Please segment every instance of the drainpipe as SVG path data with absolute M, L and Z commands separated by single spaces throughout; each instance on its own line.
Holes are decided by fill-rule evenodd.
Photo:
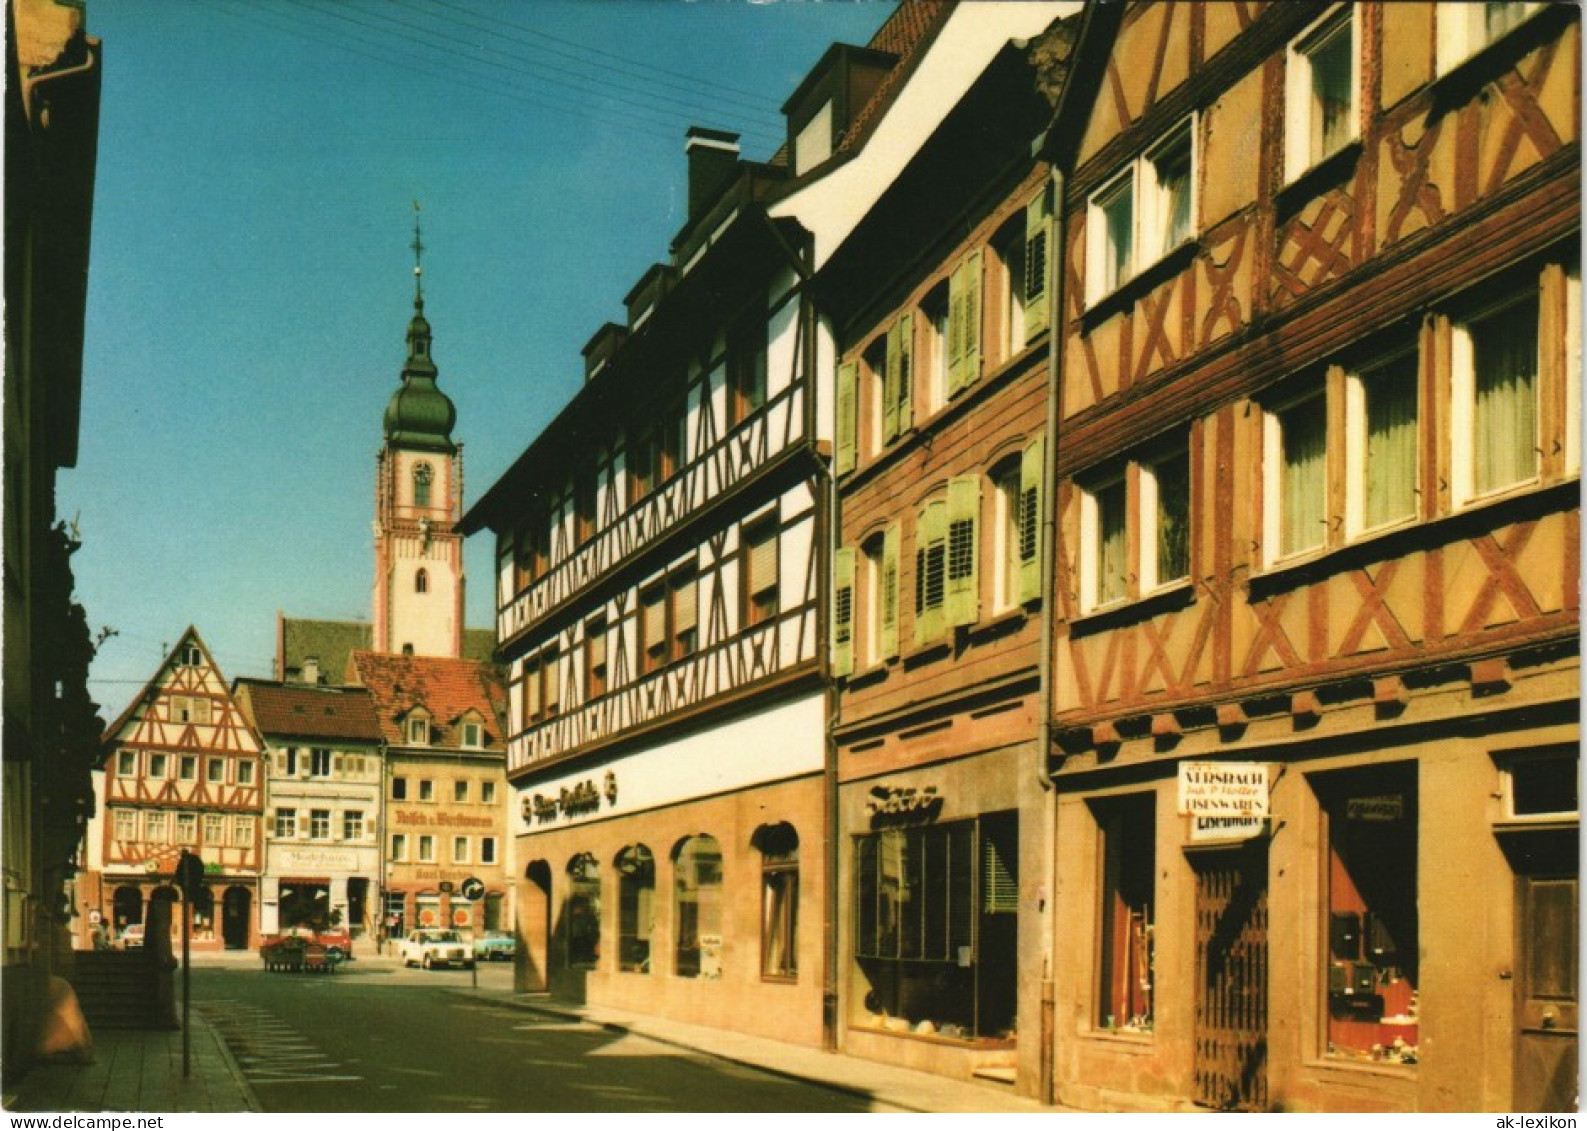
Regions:
M 837 1051 L 839 998 L 838 985 L 839 948 L 837 935 L 839 919 L 838 883 L 840 846 L 839 842 L 838 751 L 835 728 L 840 718 L 839 692 L 831 674 L 832 562 L 842 539 L 841 511 L 834 464 L 817 461 L 818 471 L 826 496 L 823 521 L 826 529 L 817 531 L 817 545 L 828 547 L 820 566 L 820 613 L 818 621 L 825 715 L 823 772 L 824 848 L 822 999 L 822 1046 L 825 1051 Z M 813 307 L 807 308 L 805 344 L 808 372 L 811 376 L 809 402 L 813 413 L 819 362 L 818 317 Z
M 1042 612 L 1040 635 L 1036 778 L 1043 792 L 1049 848 L 1044 858 L 1045 872 L 1043 888 L 1049 906 L 1042 908 L 1042 963 L 1040 1031 L 1040 1100 L 1048 1105 L 1056 1104 L 1056 1002 L 1053 952 L 1056 929 L 1055 895 L 1058 872 L 1057 835 L 1057 797 L 1049 766 L 1052 743 L 1054 619 L 1057 613 L 1056 590 L 1058 575 L 1056 558 L 1057 502 L 1056 476 L 1063 368 L 1064 278 L 1063 261 L 1067 248 L 1064 171 L 1054 165 L 1050 173 L 1053 218 L 1051 240 L 1047 262 L 1049 297 L 1049 360 L 1042 487 L 1047 496 L 1040 536 Z M 1045 134 L 1035 143 L 1039 153 L 1049 148 L 1050 139 Z

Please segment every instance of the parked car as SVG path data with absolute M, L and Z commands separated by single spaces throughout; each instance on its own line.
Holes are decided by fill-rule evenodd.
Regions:
M 473 950 L 475 961 L 512 961 L 516 953 L 516 939 L 511 933 L 494 930 L 485 930 L 474 937 Z
M 143 948 L 145 941 L 145 924 L 138 923 L 129 925 L 123 929 L 120 938 L 120 944 L 123 949 L 132 949 Z
M 459 966 L 468 970 L 474 966 L 474 959 L 472 950 L 458 931 L 447 929 L 417 929 L 409 933 L 399 944 L 398 954 L 405 966 L 420 965 L 427 970 L 437 966 Z

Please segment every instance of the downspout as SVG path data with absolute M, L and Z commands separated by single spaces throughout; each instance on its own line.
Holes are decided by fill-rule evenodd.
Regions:
M 1056 164 L 1049 170 L 1053 205 L 1052 242 L 1047 259 L 1049 298 L 1049 360 L 1042 487 L 1048 503 L 1043 509 L 1040 539 L 1042 611 L 1038 665 L 1038 715 L 1035 774 L 1046 802 L 1049 848 L 1044 863 L 1043 899 L 1048 906 L 1038 905 L 1043 926 L 1040 1034 L 1040 1100 L 1049 1105 L 1056 1104 L 1056 1003 L 1053 951 L 1056 934 L 1057 830 L 1057 798 L 1049 764 L 1053 732 L 1053 654 L 1055 635 L 1057 569 L 1056 544 L 1058 502 L 1056 476 L 1063 368 L 1064 280 L 1063 260 L 1067 248 L 1066 176 Z M 1036 142 L 1038 149 L 1050 151 L 1050 138 L 1045 135 Z

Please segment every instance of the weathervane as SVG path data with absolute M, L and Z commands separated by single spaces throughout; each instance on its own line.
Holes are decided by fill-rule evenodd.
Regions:
M 422 255 L 424 248 L 422 240 L 419 215 L 421 210 L 419 202 L 415 199 L 413 206 L 415 215 L 414 228 L 414 237 L 411 246 L 415 255 L 415 265 L 414 269 L 415 283 L 415 303 L 422 303 Z

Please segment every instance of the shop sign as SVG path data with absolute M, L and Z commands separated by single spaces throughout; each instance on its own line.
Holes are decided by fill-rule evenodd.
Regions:
M 1185 762 L 1179 765 L 1179 813 L 1196 817 L 1267 817 L 1269 813 L 1269 776 L 1267 763 Z
M 872 828 L 934 821 L 940 814 L 945 800 L 938 792 L 934 785 L 918 788 L 877 786 L 870 789 L 871 799 L 866 804 Z
M 615 772 L 607 771 L 603 787 L 598 787 L 594 779 L 587 779 L 572 786 L 565 786 L 554 796 L 537 793 L 524 796 L 521 805 L 521 815 L 524 821 L 544 824 L 555 820 L 559 815 L 568 818 L 587 815 L 600 809 L 603 795 L 609 805 L 616 805 L 618 792 Z
M 1346 812 L 1347 820 L 1371 823 L 1388 823 L 1401 820 L 1404 816 L 1404 799 L 1402 794 L 1348 798 Z
M 1190 838 L 1193 842 L 1246 840 L 1264 833 L 1266 829 L 1266 818 L 1247 816 L 1192 816 Z

